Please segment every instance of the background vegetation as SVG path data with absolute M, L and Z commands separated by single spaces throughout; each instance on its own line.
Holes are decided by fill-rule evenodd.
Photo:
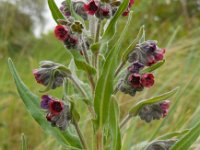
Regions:
M 125 115 L 127 109 L 135 102 L 145 98 L 154 96 L 167 91 L 179 85 L 180 90 L 176 97 L 173 99 L 170 113 L 166 119 L 147 124 L 137 118 L 128 124 L 133 128 L 127 130 L 126 140 L 130 140 L 130 145 L 141 144 L 145 144 L 145 140 L 155 138 L 165 133 L 169 133 L 173 131 L 181 131 L 190 127 L 200 120 L 199 116 L 200 112 L 200 77 L 200 48 L 199 44 L 200 40 L 200 0 L 167 0 L 163 1 L 145 0 L 136 1 L 134 8 L 134 16 L 132 22 L 132 27 L 126 38 L 125 46 L 135 37 L 140 26 L 144 24 L 146 28 L 146 38 L 158 40 L 160 47 L 167 47 L 166 62 L 164 66 L 156 72 L 156 85 L 151 89 L 145 91 L 132 98 L 119 93 L 121 110 Z M 7 65 L 7 58 L 11 56 L 22 78 L 31 90 L 39 95 L 38 89 L 43 88 L 35 82 L 31 71 L 38 66 L 38 62 L 46 59 L 68 64 L 68 56 L 62 44 L 54 38 L 53 32 L 51 32 L 38 38 L 34 36 L 33 31 L 36 26 L 42 28 L 45 23 L 44 17 L 42 15 L 45 5 L 38 0 L 33 3 L 26 3 L 22 0 L 19 0 L 14 3 L 0 1 L 0 68 L 0 119 L 0 149 L 4 150 L 21 149 L 21 132 L 26 135 L 29 149 L 54 149 L 58 147 L 54 139 L 47 136 L 33 120 L 26 110 L 17 93 Z M 127 18 L 123 18 L 118 25 L 118 35 L 123 28 Z M 191 148 L 196 150 L 200 148 L 200 140 Z M 56 96 L 60 97 L 59 94 L 62 91 L 57 90 L 51 92 Z M 82 125 L 85 123 L 83 119 Z

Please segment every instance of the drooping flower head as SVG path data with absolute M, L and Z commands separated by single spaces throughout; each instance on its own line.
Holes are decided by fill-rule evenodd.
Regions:
M 151 122 L 153 120 L 157 120 L 161 118 L 163 118 L 167 116 L 170 102 L 167 100 L 162 102 L 161 102 L 148 105 L 145 106 L 140 109 L 138 115 L 140 116 L 141 120 L 145 120 L 147 122 Z
M 86 12 L 90 15 L 94 15 L 97 11 L 99 9 L 99 5 L 97 1 L 94 0 L 90 0 L 88 3 L 84 4 L 84 8 Z
M 146 66 L 150 66 L 164 59 L 165 49 L 162 49 L 157 46 L 157 42 L 152 40 L 149 40 L 142 43 L 138 44 L 137 45 L 133 51 L 133 52 L 129 54 L 129 58 L 128 61 L 132 63 L 133 62 L 138 61 Z
M 37 82 L 37 83 L 41 84 L 45 86 L 49 86 L 49 88 L 54 89 L 60 86 L 62 86 L 63 82 L 63 80 L 65 76 L 64 72 L 60 71 L 56 69 L 56 68 L 61 65 L 50 61 L 42 61 L 40 66 L 40 68 L 36 69 L 33 70 L 33 74 Z
M 54 32 L 57 39 L 63 41 L 65 41 L 68 37 L 68 33 L 69 33 L 68 29 L 64 26 L 62 25 L 57 25 L 55 28 Z

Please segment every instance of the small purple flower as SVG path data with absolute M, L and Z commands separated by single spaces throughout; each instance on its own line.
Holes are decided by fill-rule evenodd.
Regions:
M 128 71 L 131 73 L 139 73 L 140 70 L 144 68 L 144 65 L 141 63 L 137 61 L 135 62 L 130 66 L 128 67 Z
M 46 109 L 50 108 L 49 107 L 49 103 L 53 100 L 52 99 L 51 97 L 47 95 L 43 95 L 42 98 L 41 104 L 41 108 Z
M 127 60 L 131 63 L 137 61 L 138 61 L 146 66 L 150 66 L 164 59 L 165 49 L 162 49 L 157 46 L 157 42 L 152 40 L 149 40 L 142 43 L 138 44 L 137 44 L 135 48 L 132 53 L 129 54 L 129 59 Z

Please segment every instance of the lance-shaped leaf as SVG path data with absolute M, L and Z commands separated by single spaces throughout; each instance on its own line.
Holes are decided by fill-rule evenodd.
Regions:
M 131 116 L 135 116 L 137 115 L 139 110 L 146 105 L 154 104 L 155 103 L 160 102 L 169 98 L 173 96 L 178 90 L 178 88 L 176 88 L 168 92 L 163 94 L 149 99 L 143 100 L 139 102 L 134 106 L 133 107 L 129 112 L 130 117 Z
M 77 68 L 80 70 L 82 70 L 90 74 L 96 74 L 96 69 L 86 62 L 84 58 L 76 51 L 70 51 L 74 59 L 74 63 L 75 63 Z
M 81 145 L 79 140 L 77 137 L 77 136 L 72 135 L 69 131 L 63 132 L 61 131 L 57 128 L 51 127 L 51 125 L 46 120 L 44 112 L 40 109 L 40 98 L 31 92 L 22 81 L 17 72 L 11 59 L 9 57 L 8 62 L 9 68 L 11 72 L 14 79 L 15 83 L 17 87 L 18 92 L 22 100 L 25 105 L 27 110 L 35 120 L 43 129 L 45 132 L 53 136 L 61 143 L 66 147 L 70 148 L 79 149 L 81 148 Z
M 192 128 L 191 131 L 188 132 L 184 137 L 177 141 L 175 145 L 174 144 L 170 150 L 182 150 L 186 149 L 185 150 L 190 148 L 193 143 L 197 140 L 200 135 L 200 122 L 198 122 L 195 127 Z
M 64 19 L 63 15 L 62 14 L 55 3 L 54 0 L 48 0 L 48 5 L 51 11 L 53 17 L 56 23 L 58 23 L 58 21 L 56 20 L 60 19 Z
M 129 0 L 123 0 L 123 1 L 117 11 L 112 19 L 111 19 L 109 24 L 105 31 L 101 40 L 103 42 L 107 42 L 112 39 L 112 38 L 114 35 L 116 31 L 116 24 L 119 18 L 128 6 L 129 2 Z M 129 15 L 131 15 L 130 13 Z
M 165 62 L 165 60 L 159 62 L 155 64 L 154 64 L 151 66 L 147 68 L 140 71 L 141 74 L 145 73 L 149 73 L 154 71 L 162 66 Z
M 95 89 L 94 108 L 97 115 L 96 121 L 96 125 L 100 128 L 103 126 L 108 118 L 109 107 L 110 101 L 111 96 L 113 92 L 113 87 L 114 77 L 115 71 L 119 62 L 118 61 L 118 56 L 120 49 L 121 44 L 124 38 L 125 35 L 126 37 L 125 31 L 126 33 L 127 29 L 129 26 L 132 16 L 130 13 L 128 20 L 128 21 L 119 39 L 116 43 L 111 50 L 110 50 L 105 62 L 99 79 L 97 82 L 96 89 Z
M 115 97 L 113 96 L 112 96 L 110 104 L 109 117 L 109 122 L 111 134 L 112 138 L 111 147 L 113 150 L 121 150 L 121 137 L 119 125 L 119 109 L 118 104 Z

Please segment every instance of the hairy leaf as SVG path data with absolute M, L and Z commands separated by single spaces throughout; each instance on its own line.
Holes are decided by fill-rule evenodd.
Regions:
M 121 138 L 119 124 L 119 109 L 118 104 L 115 97 L 113 96 L 112 96 L 110 105 L 109 116 L 109 123 L 112 137 L 112 141 L 111 148 L 114 150 L 121 150 Z
M 56 20 L 60 19 L 64 19 L 63 15 L 62 14 L 55 3 L 54 0 L 48 0 L 48 5 L 51 11 L 53 17 L 56 23 L 58 23 L 58 21 Z
M 46 120 L 44 112 L 40 109 L 40 98 L 31 92 L 26 86 L 20 78 L 11 59 L 9 57 L 8 62 L 9 68 L 15 81 L 15 83 L 17 87 L 18 92 L 22 100 L 25 105 L 27 110 L 35 120 L 43 129 L 44 131 L 53 136 L 61 143 L 67 147 L 74 147 L 72 148 L 77 149 L 81 148 L 81 146 L 80 142 L 77 137 L 73 135 L 69 132 L 68 131 L 64 132 L 61 131 L 57 128 L 51 127 L 51 126 Z

